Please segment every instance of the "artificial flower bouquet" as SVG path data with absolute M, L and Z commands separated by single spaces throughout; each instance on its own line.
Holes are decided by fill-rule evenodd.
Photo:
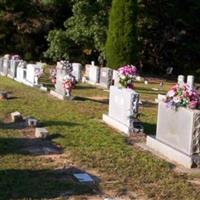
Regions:
M 51 68 L 49 71 L 50 74 L 50 78 L 53 85 L 57 84 L 56 83 L 56 75 L 57 71 L 56 68 Z
M 119 82 L 122 87 L 133 89 L 133 82 L 136 76 L 137 70 L 137 68 L 135 66 L 131 65 L 126 65 L 118 69 L 119 75 Z
M 11 59 L 14 60 L 21 60 L 20 56 L 18 55 L 12 55 Z
M 65 90 L 69 90 L 70 91 L 74 88 L 76 84 L 75 77 L 71 75 L 66 75 L 63 80 L 63 87 Z
M 196 90 L 195 89 L 191 89 L 188 85 L 184 83 L 182 87 L 179 87 L 181 86 L 177 84 L 171 88 L 168 92 L 166 96 L 166 100 L 165 101 L 167 105 L 167 107 L 175 108 L 176 109 L 179 107 L 184 107 L 192 109 L 196 109 L 200 108 L 200 97 Z

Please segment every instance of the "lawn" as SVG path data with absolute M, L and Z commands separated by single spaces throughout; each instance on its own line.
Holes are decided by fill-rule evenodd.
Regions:
M 70 194 L 78 197 L 79 194 L 87 194 L 104 193 L 112 191 L 114 194 L 123 195 L 131 191 L 141 194 L 147 199 L 200 199 L 200 189 L 189 182 L 187 175 L 177 174 L 173 169 L 173 165 L 166 162 L 134 146 L 127 144 L 127 139 L 114 130 L 110 128 L 102 122 L 102 114 L 107 112 L 108 106 L 106 99 L 110 93 L 89 85 L 81 84 L 73 91 L 73 95 L 81 97 L 79 100 L 71 101 L 61 101 L 35 88 L 30 88 L 9 79 L 0 77 L 0 90 L 4 89 L 11 92 L 14 98 L 4 101 L 0 101 L 0 199 L 51 199 L 55 198 L 62 199 L 62 194 Z M 61 145 L 64 151 L 59 157 L 47 156 L 42 155 L 36 156 L 26 152 L 22 151 L 23 143 L 31 139 L 25 137 L 23 130 L 10 128 L 3 124 L 6 115 L 14 111 L 18 111 L 25 116 L 32 116 L 40 120 L 49 131 L 53 137 L 52 142 Z M 150 88 L 158 87 L 158 84 L 145 85 L 141 83 L 136 83 L 135 88 L 141 95 L 143 102 L 141 109 L 141 119 L 144 123 L 145 131 L 148 134 L 155 133 L 157 107 L 153 102 L 159 92 L 166 92 L 171 83 L 166 84 L 163 91 L 155 91 Z M 68 174 L 75 169 L 67 166 L 75 166 L 81 170 L 86 170 L 98 177 L 99 183 L 95 188 L 74 182 Z

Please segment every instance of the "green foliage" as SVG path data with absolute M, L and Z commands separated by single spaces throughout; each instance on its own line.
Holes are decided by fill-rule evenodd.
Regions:
M 75 186 L 70 176 L 74 171 L 63 166 L 72 163 L 76 166 L 87 171 L 92 169 L 96 172 L 100 172 L 100 177 L 101 181 L 100 188 L 95 187 L 95 191 L 102 193 L 109 193 L 113 191 L 129 194 L 129 191 L 134 191 L 137 195 L 141 191 L 149 196 L 145 197 L 142 195 L 141 199 L 184 200 L 199 199 L 199 188 L 189 183 L 192 179 L 182 174 L 176 174 L 173 166 L 162 160 L 157 158 L 146 151 L 144 152 L 138 148 L 127 144 L 130 140 L 121 135 L 114 130 L 108 127 L 100 121 L 102 114 L 107 111 L 108 105 L 100 101 L 90 100 L 87 98 L 97 96 L 108 97 L 108 92 L 85 85 L 79 85 L 73 92 L 75 96 L 86 97 L 87 101 L 60 101 L 50 97 L 36 88 L 27 87 L 12 80 L 1 77 L 0 82 L 0 90 L 11 91 L 13 96 L 19 97 L 8 101 L 0 101 L 0 158 L 1 162 L 0 169 L 0 199 L 62 199 L 66 191 L 73 191 L 69 198 L 75 194 L 74 199 L 77 199 L 81 186 L 75 181 Z M 49 131 L 50 136 L 46 142 L 38 140 L 27 136 L 33 132 L 31 131 L 10 128 L 10 124 L 3 125 L 2 121 L 9 113 L 17 110 L 25 116 L 32 116 L 42 122 Z M 51 142 L 51 138 L 56 143 L 61 145 L 64 151 L 64 155 L 49 158 L 49 156 L 36 156 L 30 153 L 26 153 L 27 147 L 33 151 L 34 142 L 38 143 L 36 150 L 41 149 L 43 143 Z M 147 128 L 156 125 L 156 106 L 149 105 L 142 108 L 143 115 L 141 117 Z M 150 84 L 136 83 L 136 88 L 139 89 L 141 96 L 147 100 L 154 100 L 157 94 L 150 88 L 157 86 Z M 164 87 L 169 87 L 172 85 L 166 83 Z M 83 199 L 90 193 L 82 192 L 85 194 Z M 89 186 L 94 193 L 94 188 Z M 148 133 L 149 129 L 145 129 Z M 85 184 L 81 184 L 83 188 Z
M 78 56 L 77 52 L 72 49 L 68 49 L 68 52 L 71 52 L 70 60 L 72 56 L 78 59 L 84 56 L 83 52 L 85 48 L 98 52 L 103 53 L 105 43 L 106 39 L 106 32 L 108 24 L 108 10 L 112 0 L 103 0 L 97 1 L 87 0 L 73 0 L 72 13 L 71 17 L 65 21 L 64 25 L 66 29 L 65 32 L 66 32 L 65 37 L 67 38 L 61 38 L 64 40 L 69 40 L 74 42 L 74 46 L 78 47 L 80 53 Z M 57 51 L 61 52 L 62 50 L 58 50 L 59 46 L 54 46 L 55 40 L 58 40 L 59 34 L 55 34 L 53 35 L 58 38 L 54 39 L 52 35 L 48 37 L 49 47 L 48 52 L 53 52 Z M 53 58 L 53 53 L 49 53 L 46 55 L 50 58 Z M 57 48 L 54 50 L 52 49 Z
M 110 15 L 108 35 L 106 45 L 106 52 L 107 66 L 114 68 L 117 68 L 125 64 L 132 64 L 136 63 L 137 59 L 137 0 L 113 0 L 112 3 L 112 7 Z
M 49 32 L 47 40 L 50 44 L 50 45 L 47 51 L 44 53 L 45 57 L 47 57 L 51 58 L 55 61 L 63 58 L 64 59 L 69 59 L 69 54 L 68 50 L 70 46 L 71 42 L 66 36 L 66 32 L 61 30 L 53 30 Z
M 17 0 L 13 1 L 9 0 L 2 0 L 0 3 L 0 54 L 10 53 L 19 54 L 23 57 L 27 57 L 33 59 L 41 59 L 42 52 L 46 49 L 46 41 L 45 37 L 51 29 L 63 27 L 63 21 L 67 19 L 70 14 L 69 9 L 68 1 L 66 0 L 64 5 L 60 2 L 57 4 L 45 5 L 40 1 L 30 0 L 32 1 L 21 0 Z
M 74 3 L 72 10 L 73 14 L 74 15 L 65 22 L 65 26 L 67 30 L 67 33 L 70 38 L 77 43 L 82 43 L 83 47 L 88 48 L 95 49 L 99 51 L 102 51 L 105 43 L 106 37 L 106 33 L 108 21 L 108 9 L 110 5 L 111 1 L 110 0 L 92 1 L 81 0 L 77 1 L 75 0 Z

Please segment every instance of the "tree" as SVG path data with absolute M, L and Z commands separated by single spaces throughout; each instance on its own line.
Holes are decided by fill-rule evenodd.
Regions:
M 133 64 L 137 62 L 137 0 L 113 0 L 112 2 L 112 6 L 110 14 L 109 23 L 109 28 L 107 38 L 105 51 L 106 55 L 107 62 L 107 66 L 114 68 L 117 68 L 125 64 Z
M 22 56 L 25 60 L 41 59 L 43 54 L 42 53 L 47 47 L 46 39 L 45 37 L 49 31 L 55 28 L 59 28 L 63 27 L 63 22 L 72 14 L 69 10 L 69 5 L 67 4 L 68 0 L 63 0 L 56 3 L 56 1 L 53 3 L 47 5 L 43 2 L 39 0 L 29 0 L 31 1 L 23 0 L 14 0 L 16 1 L 8 0 L 0 0 L 0 54 L 11 53 L 18 54 Z
M 141 39 L 140 42 L 141 46 L 140 51 L 140 57 L 144 67 L 144 71 L 147 72 L 151 71 L 155 74 L 156 73 L 166 73 L 166 70 L 169 66 L 174 68 L 174 73 L 179 74 L 195 73 L 198 68 L 200 68 L 200 63 L 199 59 L 200 55 L 200 42 L 199 38 L 200 20 L 200 2 L 195 0 L 149 0 L 140 0 L 139 9 L 139 34 Z
M 108 24 L 108 12 L 111 4 L 111 0 L 72 0 L 72 16 L 64 22 L 65 30 L 66 34 L 64 35 L 68 38 L 62 40 L 69 40 L 74 42 L 73 48 L 68 45 L 69 48 L 67 52 L 70 53 L 71 51 L 70 60 L 72 55 L 74 58 L 77 54 L 77 59 L 84 56 L 84 53 L 86 49 L 92 52 L 96 52 L 95 54 L 103 53 L 106 39 L 106 35 Z M 57 39 L 52 38 L 54 37 L 48 37 L 49 47 L 48 51 L 49 53 L 45 55 L 52 59 L 53 53 L 58 46 L 54 45 L 55 40 L 57 40 L 59 34 L 53 34 Z M 79 55 L 77 53 L 78 51 L 81 52 Z M 63 54 L 67 53 L 65 51 Z M 57 57 L 58 59 L 61 55 Z

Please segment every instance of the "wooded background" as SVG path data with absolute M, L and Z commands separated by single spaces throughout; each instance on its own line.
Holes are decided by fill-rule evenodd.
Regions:
M 160 74 L 165 74 L 167 67 L 173 67 L 175 75 L 176 73 L 200 75 L 200 39 L 199 35 L 200 25 L 200 0 L 98 0 L 14 0 L 0 0 L 0 54 L 18 54 L 26 60 L 45 60 L 49 62 L 55 61 L 64 58 L 73 61 L 85 63 L 94 60 L 98 63 L 98 56 L 101 55 L 110 67 L 116 68 L 123 64 L 133 64 L 137 66 L 141 72 L 145 73 Z

